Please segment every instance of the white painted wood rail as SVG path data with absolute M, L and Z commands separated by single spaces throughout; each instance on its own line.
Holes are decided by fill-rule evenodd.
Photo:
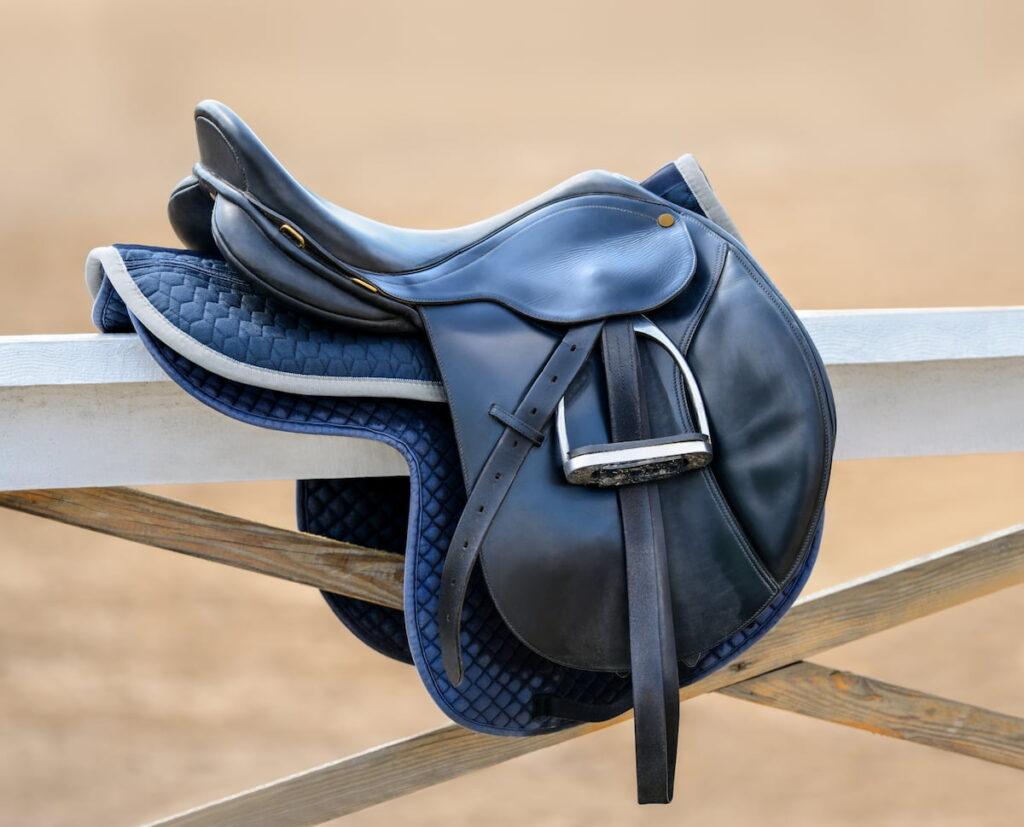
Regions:
M 404 462 L 394 450 L 375 442 L 275 432 L 235 422 L 196 402 L 174 386 L 149 357 L 135 335 L 69 335 L 0 337 L 0 489 L 117 485 L 405 474 Z M 1024 307 L 808 311 L 801 314 L 827 365 L 839 412 L 838 459 L 1016 451 L 1024 448 Z
M 235 422 L 192 399 L 166 378 L 134 335 L 87 335 L 0 337 L 0 506 L 150 545 L 396 607 L 402 602 L 402 560 L 396 555 L 259 524 L 118 486 L 157 483 L 405 474 L 404 464 L 396 451 L 371 441 L 279 433 Z M 680 692 L 682 700 L 711 691 L 1024 770 L 1024 720 L 805 661 L 815 654 L 1024 581 L 1024 524 L 802 599 L 780 624 L 738 661 Z M 1024 451 L 1024 307 L 811 311 L 801 314 L 825 361 L 835 392 L 839 424 L 838 459 Z M 612 721 L 526 739 L 481 735 L 450 725 L 292 775 L 166 819 L 158 824 L 203 827 L 313 825 L 599 729 Z

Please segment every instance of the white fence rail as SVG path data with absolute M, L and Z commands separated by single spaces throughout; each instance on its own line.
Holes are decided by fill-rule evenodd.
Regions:
M 370 441 L 274 432 L 235 422 L 211 410 L 179 391 L 152 361 L 135 335 L 77 335 L 0 337 L 0 489 L 119 485 L 405 474 L 405 464 L 393 449 Z M 801 314 L 827 365 L 839 412 L 838 459 L 1020 451 L 1024 443 L 1024 307 L 830 311 L 810 311 Z
M 278 433 L 235 422 L 191 399 L 166 378 L 133 335 L 77 335 L 0 338 L 0 506 L 392 606 L 401 606 L 401 559 L 395 555 L 267 526 L 117 486 L 157 483 L 405 474 L 398 452 L 372 441 Z M 1024 529 L 1021 525 L 803 599 L 779 625 L 737 662 L 681 692 L 681 700 L 710 691 L 1024 769 L 1024 720 L 803 661 L 811 655 L 1024 581 Z M 1009 308 L 818 311 L 801 314 L 827 365 L 836 398 L 839 421 L 838 459 L 1024 451 L 1024 307 Z M 285 778 L 161 821 L 167 825 L 312 825 L 592 731 L 608 724 L 587 724 L 565 732 L 527 739 L 497 738 L 447 726 Z

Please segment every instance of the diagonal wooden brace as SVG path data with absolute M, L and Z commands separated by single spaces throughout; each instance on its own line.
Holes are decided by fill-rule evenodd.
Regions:
M 1024 767 L 1023 720 L 800 661 L 809 656 L 1024 581 L 1024 526 L 1017 526 L 799 600 L 778 626 L 739 660 L 679 693 L 682 700 L 713 691 L 1017 767 Z M 0 505 L 165 548 L 390 605 L 400 605 L 401 560 L 397 556 L 254 523 L 130 489 L 63 489 L 0 493 Z M 516 739 L 482 735 L 452 725 L 389 744 L 280 780 L 159 822 L 170 825 L 254 824 L 313 825 L 596 730 L 628 718 L 628 714 L 617 719 L 542 736 Z
M 722 694 L 884 735 L 1024 770 L 1024 719 L 995 712 L 851 673 L 802 661 L 719 690 Z
M 768 691 L 756 692 L 757 681 L 776 682 L 785 667 L 817 653 L 1024 581 L 1024 526 L 1018 526 L 807 597 L 797 603 L 779 625 L 738 661 L 679 692 L 683 700 L 708 692 L 742 685 L 764 698 Z M 615 720 L 529 738 L 503 738 L 475 733 L 452 725 L 378 747 L 192 810 L 157 823 L 177 826 L 264 824 L 292 826 L 317 824 L 594 731 L 629 718 L 628 713 Z M 1006 733 L 1002 749 L 1010 754 L 1004 764 L 1020 762 L 1020 732 L 1024 722 L 999 715 L 998 727 Z M 977 720 L 983 725 L 992 722 L 988 712 Z M 955 702 L 941 701 L 957 715 Z M 983 732 L 972 739 L 980 742 L 989 737 Z
M 137 542 L 351 596 L 389 607 L 402 608 L 402 556 L 340 542 L 325 537 L 269 526 L 131 488 L 111 487 L 0 491 L 0 506 Z

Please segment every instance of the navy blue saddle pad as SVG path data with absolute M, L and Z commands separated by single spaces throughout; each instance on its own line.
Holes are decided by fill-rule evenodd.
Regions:
M 87 260 L 87 280 L 94 299 L 93 321 L 102 332 L 136 332 L 151 354 L 174 381 L 194 397 L 222 413 L 251 424 L 279 430 L 375 439 L 397 448 L 408 464 L 409 477 L 303 480 L 297 483 L 298 524 L 301 530 L 405 555 L 404 612 L 333 594 L 324 594 L 335 615 L 359 638 L 382 654 L 414 665 L 432 698 L 451 719 L 468 728 L 491 734 L 526 735 L 565 728 L 586 717 L 608 718 L 631 707 L 630 676 L 568 668 L 538 655 L 516 637 L 499 614 L 478 571 L 470 585 L 461 633 L 466 660 L 465 680 L 456 688 L 447 680 L 438 642 L 438 588 L 445 555 L 466 497 L 451 420 L 432 355 L 426 342 L 412 335 L 354 333 L 299 315 L 239 276 L 226 261 L 206 254 L 140 245 L 119 245 L 94 249 Z M 679 668 L 680 685 L 690 684 L 720 667 L 762 637 L 793 602 L 811 571 L 820 541 L 820 523 L 813 545 L 789 583 L 740 630 Z M 650 190 L 706 218 L 737 238 L 734 227 L 687 156 L 644 182 Z M 574 721 L 551 714 L 572 709 Z

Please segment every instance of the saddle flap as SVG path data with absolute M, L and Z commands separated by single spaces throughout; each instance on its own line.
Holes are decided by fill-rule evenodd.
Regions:
M 698 658 L 715 651 L 774 601 L 808 554 L 819 523 L 831 452 L 833 423 L 821 371 L 798 321 L 758 271 L 715 233 L 696 222 L 690 225 L 699 260 L 689 289 L 649 318 L 685 356 L 707 408 L 705 418 L 672 352 L 655 341 L 640 341 L 643 389 L 652 438 L 706 431 L 716 448 L 711 465 L 657 481 L 668 552 L 676 646 L 679 657 Z M 624 554 L 616 489 L 571 485 L 563 471 L 565 439 L 556 439 L 551 423 L 525 459 L 491 523 L 478 553 L 486 585 L 506 624 L 527 647 L 562 666 L 591 671 L 630 669 Z M 468 488 L 480 481 L 489 450 L 507 426 L 490 413 L 494 406 L 512 412 L 555 346 L 559 334 L 493 302 L 422 307 L 452 409 Z M 615 449 L 605 412 L 608 387 L 592 356 L 564 397 L 565 428 L 576 446 L 603 445 Z

